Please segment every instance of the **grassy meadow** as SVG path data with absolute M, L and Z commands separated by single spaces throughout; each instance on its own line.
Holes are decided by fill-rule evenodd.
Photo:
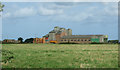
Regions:
M 2 67 L 5 68 L 117 68 L 118 66 L 118 45 L 116 44 L 3 44 L 2 47 Z

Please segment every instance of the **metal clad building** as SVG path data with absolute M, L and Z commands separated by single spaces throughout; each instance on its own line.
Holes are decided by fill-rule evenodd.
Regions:
M 107 42 L 107 38 L 108 39 L 105 35 L 73 35 L 69 36 L 65 36 L 61 37 L 60 41 L 59 39 L 60 43 L 103 43 Z
M 48 41 L 56 40 L 59 41 L 57 40 L 63 36 L 70 35 L 72 35 L 72 30 L 70 29 L 66 30 L 65 28 L 61 28 L 57 26 L 53 28 L 55 29 L 51 31 L 46 35 L 42 37 L 48 38 Z
M 57 43 L 106 43 L 108 39 L 108 36 L 106 35 L 72 35 L 72 30 L 70 29 L 61 28 L 57 26 L 53 28 L 55 29 L 51 31 L 46 35 L 42 37 L 46 37 L 44 38 L 48 40 L 44 40 L 48 42 L 53 41 L 57 41 Z

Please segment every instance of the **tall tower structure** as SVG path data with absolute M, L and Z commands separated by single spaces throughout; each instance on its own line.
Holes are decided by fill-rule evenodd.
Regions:
M 72 30 L 71 29 L 67 29 L 67 35 L 72 35 Z
M 56 26 L 55 28 L 54 26 L 54 31 L 56 32 L 60 30 L 60 27 Z

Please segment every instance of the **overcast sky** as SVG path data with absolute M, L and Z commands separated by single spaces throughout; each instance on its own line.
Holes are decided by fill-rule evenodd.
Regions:
M 82 35 L 99 34 L 108 35 L 109 39 L 118 39 L 118 6 L 117 2 L 76 2 L 72 3 L 72 2 L 67 3 L 63 2 L 55 2 L 57 3 L 49 2 L 43 2 L 45 3 L 39 2 L 41 3 L 35 2 L 30 3 L 24 2 L 19 3 L 15 2 L 8 3 L 2 3 L 5 4 L 5 5 L 3 13 L 3 19 L 2 26 L 3 34 L 3 39 L 9 38 L 10 39 L 16 39 L 19 37 L 23 37 L 24 39 L 32 37 L 41 37 L 48 33 L 50 31 L 56 26 L 67 28 L 71 28 L 73 32 L 74 35 Z

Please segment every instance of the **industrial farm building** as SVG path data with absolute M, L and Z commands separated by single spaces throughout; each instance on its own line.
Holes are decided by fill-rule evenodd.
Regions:
M 72 35 L 70 36 L 63 36 L 60 40 L 59 42 L 62 43 L 106 43 L 107 41 L 107 36 L 101 35 Z
M 72 35 L 72 30 L 71 29 L 67 29 L 58 27 L 53 27 L 55 28 L 46 35 L 42 37 L 45 38 L 45 42 L 48 43 L 106 43 L 108 39 L 108 36 L 106 35 Z

